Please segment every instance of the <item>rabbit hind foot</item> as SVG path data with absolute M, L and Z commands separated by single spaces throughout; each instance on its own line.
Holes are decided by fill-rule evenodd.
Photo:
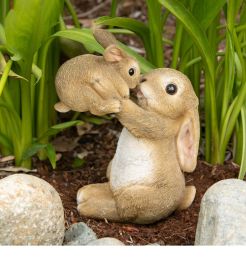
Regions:
M 119 221 L 120 219 L 118 215 L 113 195 L 110 189 L 109 183 L 102 183 L 100 184 L 93 184 L 85 186 L 80 188 L 77 194 L 77 204 L 78 204 L 77 208 L 80 215 L 82 216 L 101 219 L 106 219 L 110 221 Z
M 192 203 L 194 200 L 196 192 L 196 188 L 193 186 L 187 186 L 185 189 L 184 195 L 179 206 L 177 210 L 184 210 L 190 207 Z

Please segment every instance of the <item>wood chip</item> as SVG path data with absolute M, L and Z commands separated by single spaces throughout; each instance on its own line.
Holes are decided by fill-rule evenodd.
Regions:
M 30 169 L 19 167 L 11 166 L 7 166 L 9 167 L 0 168 L 0 171 L 9 172 L 17 172 L 32 173 L 36 173 L 37 171 L 37 169 L 30 170 Z
M 0 162 L 6 162 L 11 161 L 15 159 L 15 156 L 11 155 L 8 156 L 0 158 Z

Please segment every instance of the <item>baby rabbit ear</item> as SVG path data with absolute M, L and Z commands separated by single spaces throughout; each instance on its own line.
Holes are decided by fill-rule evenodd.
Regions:
M 177 145 L 178 157 L 181 169 L 186 172 L 192 172 L 195 168 L 197 163 L 197 159 L 200 133 L 199 118 L 198 110 L 196 109 L 197 110 L 189 111 L 188 113 L 180 127 L 177 138 Z
M 103 55 L 105 60 L 109 62 L 118 62 L 125 58 L 126 57 L 125 53 L 117 46 L 115 45 L 112 45 L 108 46 L 105 50 Z
M 93 35 L 97 42 L 103 46 L 105 48 L 113 44 L 117 45 L 117 41 L 115 37 L 108 31 L 104 29 L 94 28 L 93 33 Z

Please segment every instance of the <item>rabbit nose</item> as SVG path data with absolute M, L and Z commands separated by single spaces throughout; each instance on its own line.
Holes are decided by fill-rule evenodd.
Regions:
M 143 77 L 140 79 L 140 83 L 142 83 L 146 81 L 147 81 L 147 79 Z

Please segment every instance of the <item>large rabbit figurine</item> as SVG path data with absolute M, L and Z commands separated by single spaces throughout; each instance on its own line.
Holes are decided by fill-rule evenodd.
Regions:
M 191 172 L 196 168 L 199 140 L 199 128 L 198 99 L 195 94 L 189 79 L 184 75 L 176 70 L 164 68 L 154 70 L 142 77 L 137 95 L 138 99 L 138 105 L 128 99 L 121 99 L 121 111 L 116 115 L 124 127 L 119 139 L 115 155 L 108 168 L 109 183 L 85 185 L 77 192 L 78 212 L 84 216 L 123 222 L 131 222 L 143 224 L 152 223 L 168 216 L 175 210 L 188 208 L 194 200 L 196 190 L 194 186 L 185 186 L 184 172 Z
M 104 115 L 110 113 L 118 113 L 120 110 L 120 99 L 129 97 L 129 89 L 135 88 L 139 82 L 140 74 L 140 70 L 137 61 L 129 56 L 117 46 L 117 42 L 113 35 L 105 30 L 99 29 L 95 29 L 93 34 L 95 38 L 102 46 L 106 48 L 102 56 L 88 54 L 78 56 L 67 61 L 59 68 L 55 82 L 56 88 L 60 101 L 55 105 L 55 109 L 60 112 L 65 112 L 72 110 L 80 112 L 90 111 L 93 115 Z

